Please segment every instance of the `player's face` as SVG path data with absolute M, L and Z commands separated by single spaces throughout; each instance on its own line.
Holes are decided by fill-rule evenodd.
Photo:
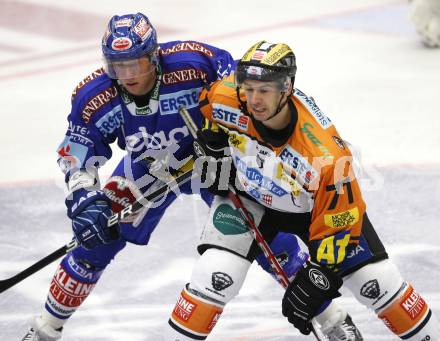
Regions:
M 243 82 L 242 89 L 246 97 L 247 103 L 250 111 L 254 118 L 259 121 L 265 121 L 273 115 L 277 108 L 281 98 L 282 94 L 276 82 L 265 82 L 254 80 L 246 80 Z
M 141 57 L 141 58 L 125 61 L 117 62 L 113 62 L 112 66 L 115 72 L 116 76 L 127 91 L 134 95 L 143 95 L 149 92 L 153 88 L 156 78 L 156 66 L 152 63 L 148 57 Z

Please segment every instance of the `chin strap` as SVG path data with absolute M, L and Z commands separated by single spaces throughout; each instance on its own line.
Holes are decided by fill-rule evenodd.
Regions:
M 280 113 L 282 109 L 287 104 L 289 96 L 286 96 L 286 100 L 285 100 L 284 104 L 281 104 L 282 99 L 284 94 L 286 94 L 286 92 L 281 92 L 282 95 L 278 104 L 277 108 L 273 114 L 268 118 L 263 122 L 265 122 L 271 119 Z
M 244 113 L 245 115 L 250 116 L 250 114 L 247 109 L 247 102 L 242 100 L 240 96 L 240 89 L 238 85 L 236 88 L 236 95 L 239 102 L 240 103 L 239 106 L 240 111 Z

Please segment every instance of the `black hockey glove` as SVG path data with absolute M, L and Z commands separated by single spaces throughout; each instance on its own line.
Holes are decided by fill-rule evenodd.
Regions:
M 210 130 L 198 130 L 197 132 L 197 137 L 194 141 L 193 145 L 195 154 L 199 158 L 203 158 L 203 162 L 197 164 L 202 165 L 202 169 L 200 171 L 202 184 L 203 183 L 207 184 L 207 189 L 215 195 L 228 196 L 228 185 L 234 181 L 235 177 L 235 169 L 232 163 L 232 159 L 230 155 L 230 149 L 228 141 L 228 135 L 221 129 L 217 132 Z
M 301 269 L 297 273 L 295 277 L 287 288 L 282 301 L 282 314 L 303 334 L 308 335 L 311 331 L 311 320 L 316 314 L 319 307 L 325 302 L 340 296 L 338 290 L 343 284 L 341 277 L 337 275 L 330 270 L 311 262 L 307 261 Z
M 218 132 L 214 131 L 208 129 L 204 130 L 199 129 L 197 132 L 197 137 L 193 143 L 194 147 L 194 151 L 197 157 L 209 156 L 217 159 L 221 159 L 230 155 L 229 149 L 228 136 L 221 128 Z

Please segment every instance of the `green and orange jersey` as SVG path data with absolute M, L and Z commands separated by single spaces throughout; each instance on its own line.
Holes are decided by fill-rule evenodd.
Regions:
M 206 119 L 204 129 L 216 130 L 220 127 L 228 133 L 233 161 L 237 171 L 237 177 L 245 191 L 259 203 L 274 210 L 293 213 L 311 213 L 311 223 L 309 229 L 309 237 L 318 261 L 329 266 L 337 265 L 344 260 L 348 244 L 358 242 L 366 206 L 363 200 L 357 179 L 352 168 L 353 161 L 351 152 L 339 135 L 332 122 L 324 115 L 311 98 L 296 88 L 290 99 L 297 110 L 297 119 L 291 135 L 283 145 L 271 145 L 260 134 L 250 116 L 241 110 L 233 75 L 213 83 L 209 89 L 203 90 L 200 96 L 201 110 Z M 245 105 L 245 96 L 240 92 L 241 102 Z

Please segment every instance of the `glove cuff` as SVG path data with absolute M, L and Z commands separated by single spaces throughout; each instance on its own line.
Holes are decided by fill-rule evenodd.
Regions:
M 97 186 L 99 186 L 99 180 L 97 174 L 93 174 L 84 170 L 80 170 L 72 174 L 71 174 L 67 182 L 67 186 L 70 194 L 80 189 L 88 189 L 90 190 L 94 189 L 98 189 Z

